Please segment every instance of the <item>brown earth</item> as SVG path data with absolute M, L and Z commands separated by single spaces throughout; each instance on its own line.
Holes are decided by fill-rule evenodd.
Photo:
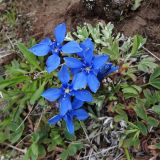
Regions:
M 105 21 L 107 22 L 112 21 L 115 25 L 115 30 L 118 32 L 123 32 L 127 36 L 131 36 L 135 34 L 141 34 L 148 39 L 146 47 L 155 54 L 160 57 L 160 0 L 150 0 L 146 1 L 144 0 L 140 8 L 136 11 L 132 11 L 129 9 L 127 9 L 122 17 L 116 18 L 114 20 L 110 18 L 110 16 L 104 18 L 102 14 L 89 16 L 81 3 L 79 3 L 79 0 L 34 0 L 30 1 L 20 0 L 13 0 L 15 5 L 22 22 L 17 28 L 16 33 L 22 40 L 27 42 L 30 36 L 40 39 L 52 34 L 52 30 L 57 24 L 65 21 L 67 24 L 69 30 L 73 30 L 76 26 L 85 23 L 83 22 L 88 22 L 92 24 L 96 24 L 96 22 L 101 21 Z M 0 11 L 1 13 L 4 7 L 4 4 L 0 6 L 1 10 Z M 110 10 L 112 16 L 112 7 Z M 118 20 L 121 18 L 122 20 Z
M 86 11 L 82 5 L 83 4 L 78 4 L 79 0 L 66 0 L 64 1 L 60 0 L 56 0 L 38 1 L 34 0 L 32 4 L 26 9 L 28 10 L 25 9 L 31 17 L 33 21 L 32 20 L 33 30 L 33 36 L 43 37 L 51 33 L 55 25 L 56 25 L 61 22 L 65 21 L 67 24 L 69 30 L 71 30 L 77 26 L 77 25 L 82 24 L 85 22 L 88 22 L 94 24 L 98 21 L 105 20 L 106 22 L 111 20 L 110 17 L 104 19 L 104 17 L 100 15 L 88 16 L 86 13 Z M 160 57 L 160 0 L 151 0 L 147 1 L 144 1 L 139 9 L 136 11 L 127 10 L 127 14 L 126 12 L 123 20 L 115 20 L 112 22 L 116 25 L 116 30 L 123 33 L 127 36 L 131 36 L 138 33 L 142 35 L 148 39 L 146 47 L 152 52 L 158 56 Z

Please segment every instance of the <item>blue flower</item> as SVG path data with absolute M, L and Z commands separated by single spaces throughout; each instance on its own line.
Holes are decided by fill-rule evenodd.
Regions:
M 65 57 L 64 59 L 66 64 L 70 69 L 71 67 L 72 72 L 75 74 L 73 80 L 73 87 L 75 90 L 79 89 L 84 88 L 88 85 L 91 91 L 95 93 L 96 93 L 99 87 L 100 87 L 100 83 L 97 77 L 97 75 L 100 69 L 101 68 L 105 65 L 109 57 L 106 55 L 93 55 L 93 53 L 94 47 L 89 39 L 87 39 L 83 44 L 85 51 L 81 52 L 79 55 L 81 56 L 81 60 L 71 57 Z
M 60 60 L 59 53 L 62 52 L 69 54 L 80 52 L 82 51 L 82 50 L 79 45 L 76 41 L 72 41 L 67 43 L 64 45 L 62 45 L 63 42 L 65 38 L 66 34 L 66 25 L 67 24 L 64 23 L 60 24 L 54 29 L 55 41 L 52 42 L 50 38 L 46 38 L 39 43 L 35 45 L 29 49 L 32 53 L 38 56 L 44 56 L 48 54 L 50 52 L 53 54 L 49 56 L 46 62 L 46 68 L 48 72 L 49 73 L 57 69 L 60 64 Z
M 86 50 L 88 52 L 89 52 L 93 53 L 94 49 L 94 45 L 91 39 L 89 38 L 85 39 L 82 43 L 81 41 L 80 46 L 83 50 L 81 52 L 77 52 L 77 53 L 82 59 L 85 55 Z
M 108 75 L 118 70 L 120 68 L 117 66 L 113 66 L 113 64 L 111 63 L 107 63 L 109 64 L 105 64 L 100 70 L 97 76 L 100 81 L 106 77 Z
M 83 102 L 76 99 L 74 99 L 72 103 L 72 108 L 70 110 L 69 109 L 65 115 L 63 115 L 59 114 L 54 116 L 50 119 L 49 118 L 49 122 L 48 120 L 49 124 L 54 125 L 59 121 L 63 119 L 66 123 L 67 129 L 70 134 L 74 134 L 74 127 L 73 118 L 77 118 L 79 120 L 84 120 L 88 118 L 89 116 L 87 112 L 84 109 L 80 109 L 81 106 L 82 108 Z
M 93 99 L 91 93 L 89 91 L 85 90 L 76 90 L 73 88 L 74 84 L 73 80 L 70 84 L 70 76 L 67 68 L 64 64 L 58 74 L 58 77 L 62 84 L 60 88 L 51 88 L 46 90 L 42 95 L 45 98 L 49 101 L 53 102 L 54 101 L 58 99 L 60 104 L 60 113 L 61 115 L 65 115 L 66 114 L 68 110 L 72 109 L 71 101 L 71 97 L 74 96 L 78 99 L 82 101 L 91 102 L 92 102 Z

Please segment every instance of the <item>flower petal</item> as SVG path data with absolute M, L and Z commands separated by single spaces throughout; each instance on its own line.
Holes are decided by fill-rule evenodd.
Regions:
M 100 86 L 100 83 L 97 78 L 94 74 L 90 73 L 87 77 L 87 82 L 89 87 L 92 92 L 96 93 Z
M 76 53 L 81 57 L 84 57 L 84 53 L 89 50 L 92 52 L 90 53 L 93 53 L 94 47 L 92 40 L 89 38 L 85 39 L 81 44 L 80 42 L 80 47 L 84 50 L 81 52 Z
M 64 120 L 65 120 L 67 129 L 69 133 L 73 135 L 74 133 L 74 125 L 73 120 L 71 116 L 65 115 Z
M 84 54 L 84 59 L 86 63 L 91 64 L 93 57 L 93 51 L 91 50 L 87 50 L 89 51 L 85 51 Z
M 85 39 L 81 44 L 80 42 L 80 47 L 84 49 L 82 50 L 86 50 L 87 49 L 88 50 L 89 49 L 93 51 L 94 49 L 94 45 L 91 39 L 89 38 Z
M 117 66 L 112 66 L 110 69 L 110 71 L 109 69 L 107 74 L 110 74 L 118 70 L 120 68 Z
M 81 73 L 78 73 L 74 76 L 72 81 L 73 87 L 74 90 L 81 89 L 81 88 L 85 88 L 87 84 L 87 78 L 85 73 L 83 72 L 79 72 Z
M 66 35 L 66 24 L 64 23 L 57 25 L 55 29 L 54 30 L 54 34 L 57 42 L 61 44 L 64 40 Z
M 77 116 L 75 117 L 79 120 L 84 120 L 88 118 L 89 116 L 89 114 L 83 109 L 79 109 L 72 112 L 73 117 L 74 116 Z
M 107 64 L 101 68 L 97 76 L 100 81 L 109 74 L 110 74 L 118 70 L 120 68 L 117 66 L 113 66 L 112 63 L 109 63 Z
M 93 98 L 90 92 L 86 90 L 82 90 L 78 91 L 75 91 L 75 97 L 78 99 L 82 101 L 91 102 L 93 101 Z
M 49 119 L 48 122 L 50 124 L 54 125 L 55 124 L 62 119 L 62 116 L 60 115 L 55 115 L 55 116 Z
M 105 55 L 98 55 L 100 56 L 95 56 L 94 60 L 93 61 L 93 65 L 94 69 L 99 69 L 103 66 L 104 66 L 107 61 L 109 58 L 109 56 Z
M 56 69 L 57 69 L 60 63 L 60 57 L 58 55 L 54 54 L 50 56 L 49 56 L 46 62 L 46 66 L 47 64 L 46 69 L 49 74 L 50 73 Z
M 62 47 L 62 51 L 65 53 L 70 54 L 80 52 L 82 51 L 82 47 L 81 49 L 79 45 L 76 41 L 71 41 L 69 42 Z
M 79 73 L 81 70 L 81 68 L 71 68 L 71 70 L 70 68 L 71 72 L 73 75 Z
M 50 38 L 46 38 L 42 40 L 41 40 L 39 44 L 49 45 L 53 43 L 52 42 Z
M 47 38 L 43 40 L 39 43 L 30 48 L 29 51 L 36 55 L 37 56 L 44 56 L 48 54 L 51 50 L 50 45 L 52 43 L 50 39 L 48 38 Z
M 43 92 L 41 96 L 48 100 L 48 101 L 52 102 L 59 98 L 62 93 L 61 89 L 55 88 L 49 88 L 51 89 L 47 89 L 47 90 Z
M 83 106 L 84 102 L 75 98 L 74 99 L 72 103 L 72 109 L 77 109 Z
M 70 97 L 68 96 L 64 97 L 62 97 L 59 102 L 60 104 L 60 115 L 65 115 L 68 111 L 72 109 L 71 100 L 70 102 Z
M 64 65 L 63 65 L 58 73 L 58 76 L 59 80 L 63 83 L 68 83 L 70 79 L 70 77 L 67 67 Z
M 83 65 L 81 61 L 75 58 L 71 57 L 66 57 L 64 58 L 66 65 L 70 68 L 81 68 Z

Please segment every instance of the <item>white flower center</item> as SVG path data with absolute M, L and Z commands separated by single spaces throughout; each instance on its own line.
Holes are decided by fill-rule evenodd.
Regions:
M 65 88 L 65 93 L 70 93 L 70 89 L 68 87 L 66 90 Z

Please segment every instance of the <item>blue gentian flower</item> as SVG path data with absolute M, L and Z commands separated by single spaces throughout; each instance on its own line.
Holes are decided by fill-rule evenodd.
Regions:
M 85 39 L 82 43 L 81 41 L 80 46 L 83 50 L 81 52 L 77 52 L 77 53 L 82 59 L 85 55 L 86 50 L 88 52 L 89 52 L 93 53 L 94 49 L 94 45 L 91 39 L 89 38 Z
M 51 88 L 46 90 L 42 95 L 45 98 L 49 101 L 53 102 L 54 101 L 58 99 L 60 104 L 60 113 L 61 115 L 65 115 L 69 109 L 70 110 L 72 108 L 71 101 L 71 97 L 74 96 L 78 99 L 82 101 L 88 102 L 92 102 L 93 99 L 91 93 L 89 91 L 85 90 L 76 90 L 73 88 L 74 84 L 73 80 L 70 84 L 70 76 L 67 68 L 64 64 L 58 74 L 58 77 L 62 84 L 63 85 L 59 88 Z
M 93 53 L 94 47 L 88 39 L 84 42 L 84 44 L 88 43 L 85 47 L 84 46 L 85 50 L 82 54 L 81 52 L 81 60 L 71 57 L 65 57 L 64 59 L 67 66 L 71 69 L 74 74 L 73 83 L 73 87 L 76 91 L 76 89 L 85 88 L 87 84 L 92 92 L 96 93 L 99 87 L 100 87 L 100 83 L 97 77 L 97 75 L 101 67 L 104 66 L 107 61 L 109 57 L 106 55 L 96 55 L 96 57 Z M 87 50 L 87 45 L 90 46 Z
M 98 73 L 98 75 L 97 76 L 100 81 L 106 77 L 108 75 L 118 70 L 120 68 L 117 66 L 113 66 L 113 64 L 111 63 L 107 63 L 109 64 L 106 64 L 102 67 Z
M 83 109 L 79 107 L 82 107 L 83 103 L 83 102 L 76 99 L 74 99 L 72 103 L 72 108 L 69 110 L 68 111 L 65 115 L 61 115 L 61 114 L 56 115 L 50 119 L 49 119 L 48 123 L 53 125 L 57 123 L 59 121 L 63 119 L 66 123 L 67 129 L 70 134 L 74 134 L 74 129 L 73 118 L 77 118 L 79 120 L 84 120 L 88 118 L 89 116 L 89 114 Z
M 62 45 L 66 35 L 66 25 L 66 24 L 64 23 L 60 24 L 54 29 L 55 41 L 51 41 L 50 37 L 43 40 L 39 43 L 35 45 L 29 49 L 32 53 L 38 56 L 44 56 L 48 54 L 50 52 L 53 54 L 49 56 L 46 62 L 46 69 L 48 73 L 49 73 L 57 69 L 60 64 L 60 60 L 59 53 L 62 52 L 69 54 L 80 52 L 82 51 L 82 50 L 79 45 L 76 41 L 71 41 L 67 43 L 64 45 Z

